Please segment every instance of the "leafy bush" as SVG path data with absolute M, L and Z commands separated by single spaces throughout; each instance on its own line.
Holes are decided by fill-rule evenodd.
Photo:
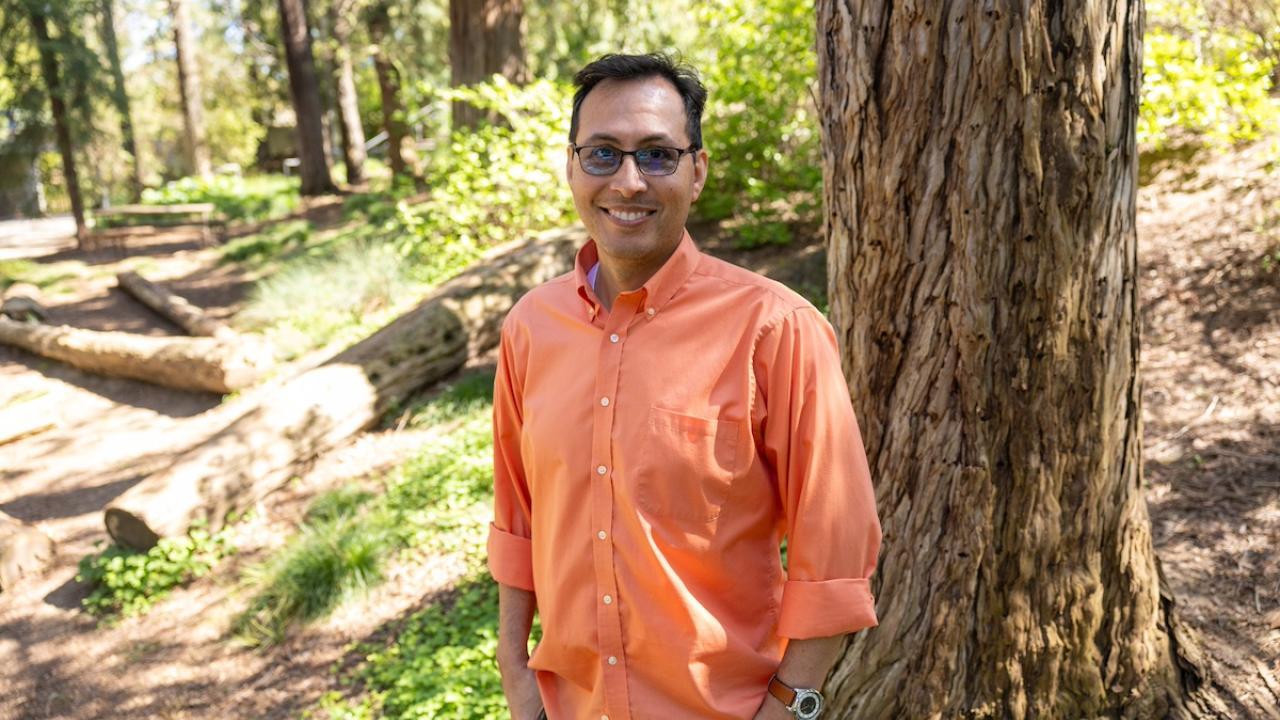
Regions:
M 299 179 L 277 175 L 262 175 L 249 177 L 217 175 L 208 178 L 186 177 L 169 183 L 158 189 L 148 189 L 143 192 L 143 201 L 150 204 L 212 203 L 228 220 L 259 220 L 285 216 L 299 207 Z
M 819 206 L 822 180 L 820 138 L 811 90 L 816 74 L 813 6 L 784 0 L 765 0 L 750 4 L 735 0 L 700 0 L 695 3 L 697 22 L 706 29 L 702 36 L 714 39 L 711 47 L 692 53 L 710 93 L 704 122 L 704 142 L 711 157 L 707 186 L 696 208 L 700 216 L 715 219 L 737 216 L 738 243 L 746 247 L 791 240 L 785 220 L 813 219 Z
M 100 553 L 87 556 L 80 561 L 76 580 L 93 585 L 93 590 L 82 602 L 83 607 L 92 614 L 102 617 L 130 616 L 142 613 L 177 587 L 206 574 L 218 560 L 231 551 L 224 532 L 213 534 L 195 527 L 184 537 L 161 539 L 156 546 L 143 554 L 113 544 Z
M 1259 38 L 1247 32 L 1227 29 L 1212 23 L 1201 0 L 1153 0 L 1147 4 L 1148 20 L 1143 59 L 1144 85 L 1137 130 L 1139 141 L 1145 149 L 1159 150 L 1182 137 L 1203 138 L 1216 145 L 1256 139 L 1269 130 L 1280 128 L 1280 104 L 1269 95 L 1275 60 L 1267 56 Z
M 497 75 L 491 81 L 470 87 L 443 91 L 447 99 L 465 101 L 500 118 L 498 123 L 486 124 L 473 131 L 457 131 L 428 179 L 430 198 L 418 205 L 399 204 L 393 223 L 403 229 L 399 247 L 432 274 L 451 273 L 475 259 L 484 248 L 568 223 L 573 214 L 572 198 L 562 176 L 572 94 L 568 86 L 543 80 L 519 88 Z

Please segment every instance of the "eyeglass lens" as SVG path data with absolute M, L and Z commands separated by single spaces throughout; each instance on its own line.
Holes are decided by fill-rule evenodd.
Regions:
M 595 175 L 611 175 L 619 169 L 626 155 L 632 155 L 640 172 L 646 175 L 669 175 L 675 172 L 682 154 L 678 149 L 659 147 L 642 149 L 629 152 L 605 145 L 580 147 L 579 156 L 581 165 L 587 173 Z

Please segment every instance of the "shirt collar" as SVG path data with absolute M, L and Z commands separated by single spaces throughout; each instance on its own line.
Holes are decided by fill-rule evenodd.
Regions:
M 643 307 L 659 311 L 683 286 L 695 269 L 702 254 L 694 244 L 686 228 L 676 249 L 664 264 L 637 292 L 643 292 Z M 579 250 L 575 265 L 575 272 L 578 294 L 588 306 L 588 311 L 593 317 L 599 311 L 600 303 L 588 276 L 593 265 L 600 260 L 596 242 L 592 238 Z

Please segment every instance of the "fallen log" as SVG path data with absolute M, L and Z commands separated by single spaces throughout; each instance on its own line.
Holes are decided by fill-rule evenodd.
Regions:
M 157 337 L 121 332 L 101 332 L 68 327 L 15 322 L 0 316 L 0 342 L 91 372 L 105 375 L 132 378 L 180 389 L 227 393 L 253 385 L 272 361 L 272 353 L 259 342 L 226 343 L 214 338 Z
M 220 321 L 209 316 L 202 310 L 180 296 L 146 279 L 134 272 L 122 272 L 117 275 L 118 286 L 146 306 L 184 330 L 188 335 L 211 337 L 227 340 L 235 339 L 237 335 L 232 329 Z
M 46 304 L 41 292 L 36 286 L 26 283 L 15 283 L 6 290 L 3 295 L 3 300 L 0 304 L 0 314 L 18 322 L 44 321 L 48 314 Z
M 0 511 L 0 591 L 11 591 L 25 577 L 41 575 L 54 557 L 55 553 L 54 545 L 51 539 L 39 530 Z
M 496 249 L 476 266 L 445 284 L 413 309 L 358 344 L 268 393 L 244 400 L 249 407 L 210 439 L 179 456 L 168 468 L 141 481 L 105 508 L 105 525 L 116 543 L 141 550 L 150 548 L 159 538 L 183 534 L 199 519 L 215 530 L 222 526 L 227 514 L 248 508 L 294 476 L 304 464 L 353 435 L 375 424 L 384 412 L 416 390 L 448 376 L 471 358 L 497 345 L 502 320 L 518 298 L 533 287 L 571 269 L 574 250 L 586 236 L 579 230 L 566 230 Z

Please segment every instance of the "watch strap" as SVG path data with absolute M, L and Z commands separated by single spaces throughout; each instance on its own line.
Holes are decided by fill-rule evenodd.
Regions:
M 771 677 L 768 687 L 768 692 L 775 698 L 782 702 L 784 706 L 790 709 L 795 701 L 797 695 L 796 690 L 779 679 L 776 674 Z

